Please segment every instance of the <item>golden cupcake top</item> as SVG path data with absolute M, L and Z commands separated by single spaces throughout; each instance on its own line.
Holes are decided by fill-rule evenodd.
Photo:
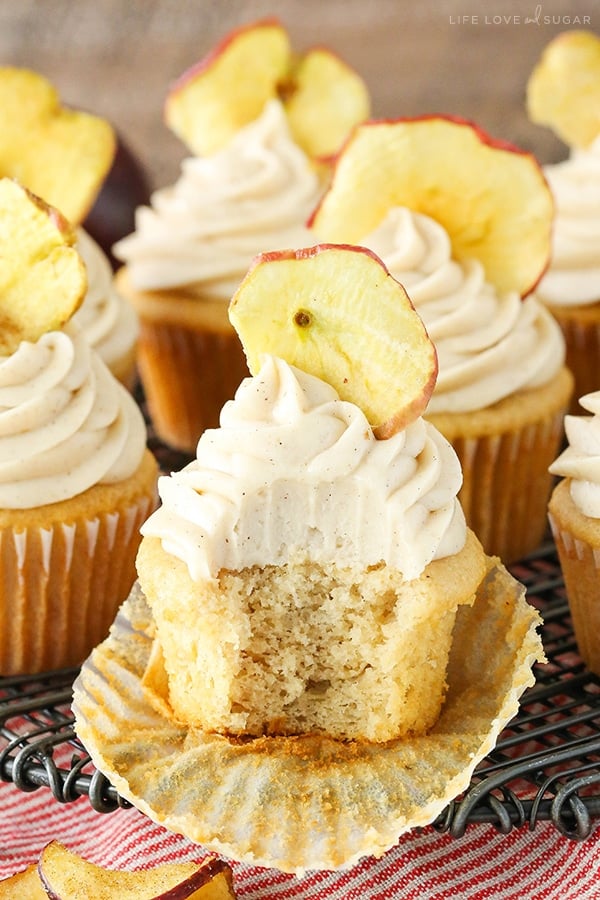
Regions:
M 29 69 L 13 67 L 0 67 L 0 175 L 14 178 L 62 212 L 74 225 L 80 224 L 89 212 L 112 165 L 116 151 L 116 137 L 110 124 L 102 118 L 85 112 L 64 107 L 56 90 L 45 77 Z
M 268 18 L 243 26 L 227 34 L 207 56 L 186 70 L 169 90 L 164 111 L 166 124 L 198 156 L 211 155 L 224 147 L 238 131 L 259 116 L 269 101 L 278 99 L 284 107 L 294 139 L 308 156 L 317 159 L 329 157 L 336 153 L 354 125 L 368 117 L 370 104 L 367 88 L 357 73 L 328 48 L 318 47 L 299 54 L 293 51 L 288 33 L 276 18 Z

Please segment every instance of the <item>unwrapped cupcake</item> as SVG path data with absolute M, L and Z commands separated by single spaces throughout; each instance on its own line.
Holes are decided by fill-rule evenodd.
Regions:
M 550 471 L 562 479 L 554 489 L 549 504 L 549 517 L 562 569 L 577 642 L 582 657 L 590 669 L 600 676 L 600 390 L 580 398 L 580 404 L 591 416 L 567 416 L 565 422 L 568 446 L 552 465 Z
M 82 226 L 99 193 L 115 157 L 117 141 L 113 128 L 102 118 L 62 107 L 56 90 L 44 77 L 30 70 L 12 67 L 0 67 L 0 174 L 14 178 L 60 211 L 77 228 L 78 248 L 87 269 L 88 292 L 74 317 L 88 340 L 115 376 L 128 388 L 132 388 L 135 380 L 136 343 L 139 328 L 135 311 L 115 290 L 112 284 L 112 269 L 107 256 Z
M 575 378 L 572 412 L 577 412 L 577 398 L 600 389 L 600 37 L 588 31 L 570 31 L 559 34 L 545 49 L 529 80 L 527 95 L 529 114 L 534 122 L 550 126 L 570 148 L 569 159 L 545 166 L 544 170 L 555 199 L 556 211 L 550 266 L 536 290 L 536 295 L 550 310 L 561 326 L 566 339 L 567 363 Z
M 558 450 L 574 381 L 565 364 L 565 341 L 557 324 L 541 302 L 528 295 L 548 263 L 553 207 L 550 193 L 537 161 L 516 148 L 492 139 L 468 122 L 439 116 L 364 123 L 356 129 L 336 161 L 332 184 L 310 222 L 320 239 L 361 243 L 376 252 L 406 289 L 436 346 L 440 370 L 426 416 L 452 444 L 460 459 L 464 478 L 460 498 L 467 520 L 487 551 L 511 562 L 538 548 L 547 526 L 546 509 L 552 482 L 547 470 Z
M 0 543 L 3 564 L 0 588 L 0 674 L 32 673 L 81 663 L 92 647 L 102 639 L 135 578 L 134 558 L 139 544 L 139 527 L 155 506 L 157 466 L 147 447 L 144 420 L 130 394 L 112 375 L 71 317 L 85 296 L 87 284 L 84 264 L 75 249 L 76 234 L 60 213 L 10 179 L 0 179 L 0 223 L 1 227 L 0 282 Z
M 117 275 L 118 290 L 128 297 L 140 316 L 139 370 L 157 435 L 175 448 L 192 453 L 203 429 L 217 425 L 219 412 L 247 372 L 244 356 L 227 317 L 227 305 L 255 254 L 264 250 L 300 246 L 313 241 L 303 225 L 322 190 L 317 163 L 337 150 L 351 126 L 368 114 L 368 100 L 362 80 L 335 56 L 324 49 L 309 52 L 293 65 L 287 32 L 274 19 L 255 23 L 228 35 L 207 58 L 184 73 L 167 94 L 165 121 L 191 150 L 175 185 L 154 192 L 150 206 L 138 210 L 135 232 L 115 245 L 114 254 L 126 264 Z
M 85 665 L 73 692 L 77 731 L 96 765 L 122 794 L 158 822 L 232 858 L 293 871 L 348 866 L 367 853 L 383 854 L 406 829 L 431 821 L 468 782 L 470 773 L 516 708 L 520 692 L 533 681 L 531 664 L 542 656 L 535 611 L 525 603 L 522 588 L 497 561 L 487 557 L 466 524 L 457 498 L 461 477 L 457 455 L 435 427 L 422 418 L 438 371 L 435 350 L 406 294 L 375 255 L 361 247 L 325 246 L 260 255 L 232 299 L 230 316 L 243 342 L 251 373 L 223 408 L 219 428 L 203 432 L 193 462 L 159 481 L 162 505 L 145 523 L 137 564 L 140 581 L 124 606 L 109 637 Z

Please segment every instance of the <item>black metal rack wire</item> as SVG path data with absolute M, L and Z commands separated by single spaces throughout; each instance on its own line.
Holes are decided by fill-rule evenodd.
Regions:
M 533 829 L 538 822 L 550 820 L 561 833 L 579 842 L 591 836 L 600 820 L 600 679 L 588 671 L 578 655 L 555 548 L 550 541 L 535 554 L 512 567 L 513 574 L 526 585 L 529 599 L 540 611 L 544 619 L 542 634 L 548 662 L 536 667 L 536 684 L 523 695 L 518 715 L 505 728 L 494 750 L 477 767 L 468 790 L 448 806 L 433 824 L 435 828 L 457 838 L 463 835 L 469 823 L 489 823 L 504 834 L 523 825 Z M 94 809 L 105 814 L 129 805 L 102 774 L 95 770 L 74 731 L 70 705 L 72 684 L 78 670 L 73 669 L 34 676 L 14 676 L 0 679 L 0 777 L 26 792 L 48 787 L 56 801 L 64 804 L 86 795 Z

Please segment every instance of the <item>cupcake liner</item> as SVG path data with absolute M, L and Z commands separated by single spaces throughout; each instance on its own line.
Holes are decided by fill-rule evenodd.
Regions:
M 551 310 L 557 319 L 565 338 L 566 346 L 566 362 L 575 377 L 575 388 L 570 410 L 572 414 L 581 414 L 582 410 L 578 403 L 580 397 L 600 389 L 600 301 L 588 307 L 580 314 L 578 309 L 552 307 Z
M 566 588 L 574 632 L 580 655 L 590 670 L 600 676 L 600 549 L 573 535 L 568 529 L 561 526 L 556 517 L 549 513 L 549 519 L 559 558 Z
M 451 442 L 459 458 L 463 473 L 463 485 L 458 495 L 468 524 L 476 534 L 488 554 L 497 556 L 506 562 L 515 561 L 535 550 L 542 542 L 547 525 L 547 501 L 553 484 L 548 468 L 556 457 L 562 436 L 565 409 L 561 408 L 551 416 L 512 432 L 463 438 L 457 437 Z
M 95 645 L 105 638 L 119 606 L 130 590 L 136 576 L 135 557 L 140 540 L 139 530 L 154 505 L 154 498 L 145 494 L 121 510 L 67 523 L 57 523 L 47 528 L 38 527 L 16 530 L 6 527 L 0 531 L 0 557 L 4 590 L 0 594 L 0 621 L 2 625 L 2 640 L 0 644 L 0 674 L 5 675 L 38 672 L 80 664 Z
M 107 640 L 90 655 L 73 687 L 76 730 L 97 768 L 109 778 L 121 795 L 155 821 L 216 852 L 238 860 L 301 874 L 306 870 L 346 868 L 367 854 L 382 855 L 408 829 L 429 824 L 469 783 L 474 768 L 492 748 L 503 726 L 516 714 L 521 693 L 534 681 L 531 666 L 544 655 L 536 630 L 539 614 L 525 602 L 525 589 L 496 561 L 490 561 L 491 568 L 480 586 L 474 606 L 460 608 L 455 624 L 448 671 L 448 691 L 438 721 L 427 735 L 382 744 L 334 740 L 316 735 L 235 739 L 184 727 L 168 716 L 142 683 L 153 643 L 154 629 L 148 606 L 137 583 L 124 604 Z
M 224 403 L 233 397 L 242 379 L 248 375 L 245 357 L 239 339 L 233 330 L 214 332 L 195 330 L 180 324 L 142 319 L 138 350 L 138 366 L 155 431 L 161 439 L 176 449 L 187 452 L 193 452 L 204 429 L 218 426 L 220 412 Z

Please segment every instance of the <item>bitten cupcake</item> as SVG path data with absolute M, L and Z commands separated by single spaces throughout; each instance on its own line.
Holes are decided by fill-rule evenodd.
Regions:
M 331 185 L 310 222 L 319 238 L 363 244 L 376 252 L 407 290 L 437 349 L 439 374 L 426 416 L 450 440 L 460 459 L 464 478 L 460 498 L 467 520 L 488 553 L 512 561 L 534 550 L 543 538 L 551 479 L 547 468 L 558 452 L 564 414 L 568 407 L 574 380 L 565 365 L 565 339 L 551 315 L 530 293 L 544 269 L 549 255 L 553 207 L 550 192 L 536 160 L 514 147 L 492 140 L 469 122 L 439 116 L 366 123 L 356 129 L 337 160 Z
M 137 563 L 140 578 L 107 640 L 85 665 L 73 692 L 77 731 L 96 764 L 124 796 L 157 821 L 233 858 L 292 871 L 348 866 L 367 853 L 383 854 L 406 829 L 430 821 L 462 788 L 532 677 L 531 664 L 541 655 L 536 612 L 523 601 L 522 590 L 497 560 L 489 559 L 466 524 L 459 504 L 460 466 L 452 447 L 422 415 L 435 383 L 436 351 L 401 285 L 391 277 L 377 257 L 363 248 L 326 245 L 259 256 L 233 298 L 229 314 L 245 348 L 251 373 L 223 409 L 219 428 L 204 431 L 191 464 L 159 481 L 162 506 L 146 521 Z M 493 655 L 470 650 L 494 645 Z
M 549 505 L 549 517 L 562 569 L 577 642 L 582 657 L 590 669 L 600 676 L 600 390 L 580 398 L 580 404 L 591 416 L 567 416 L 565 422 L 568 446 L 549 469 L 552 473 L 562 478 L 552 493 Z
M 8 178 L 0 180 L 0 223 L 3 229 L 0 262 L 0 547 L 2 562 L 0 590 L 0 670 L 1 674 L 30 673 L 78 664 L 105 635 L 119 605 L 127 595 L 135 578 L 134 560 L 139 542 L 139 527 L 155 506 L 157 466 L 147 447 L 143 416 L 129 393 L 114 378 L 71 317 L 83 299 L 87 285 L 84 265 L 75 249 L 76 234 L 60 213 Z
M 117 378 L 130 389 L 134 385 L 136 346 L 139 328 L 135 311 L 115 290 L 112 284 L 112 268 L 105 253 L 82 226 L 98 195 L 115 159 L 117 141 L 113 128 L 104 119 L 79 111 L 63 108 L 56 90 L 44 77 L 27 69 L 0 66 L 0 174 L 15 178 L 62 213 L 77 228 L 78 248 L 87 269 L 88 290 L 75 318 L 88 340 Z
M 545 166 L 544 170 L 555 199 L 556 210 L 550 266 L 536 290 L 536 295 L 548 308 L 559 323 L 566 339 L 567 363 L 576 378 L 571 412 L 577 412 L 577 398 L 600 389 L 600 37 L 587 31 L 569 31 L 558 35 L 545 49 L 528 82 L 527 98 L 530 117 L 534 122 L 550 126 L 570 149 L 569 159 Z
M 303 225 L 322 190 L 316 163 L 338 148 L 350 127 L 368 113 L 368 99 L 360 78 L 327 50 L 315 50 L 303 56 L 294 68 L 286 31 L 273 19 L 248 26 L 230 35 L 204 60 L 183 74 L 167 95 L 165 121 L 193 153 L 183 161 L 180 178 L 174 186 L 157 191 L 136 216 L 136 231 L 116 245 L 113 253 L 126 264 L 117 277 L 118 288 L 131 302 L 142 319 L 138 358 L 140 373 L 154 426 L 161 439 L 183 451 L 192 452 L 204 428 L 217 426 L 220 409 L 247 373 L 244 357 L 227 317 L 227 304 L 255 254 L 263 250 L 305 245 L 313 241 Z

